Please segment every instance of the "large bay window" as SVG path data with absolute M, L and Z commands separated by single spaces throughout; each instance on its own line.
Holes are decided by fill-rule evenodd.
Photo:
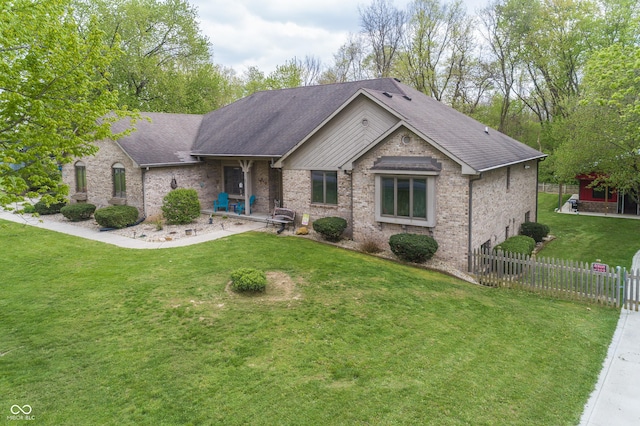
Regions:
M 375 213 L 376 221 L 380 222 L 429 227 L 435 226 L 435 182 L 442 166 L 430 157 L 383 157 L 374 164 L 372 171 L 375 175 Z

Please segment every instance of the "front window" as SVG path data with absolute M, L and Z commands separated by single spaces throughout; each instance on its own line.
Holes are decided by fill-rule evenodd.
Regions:
M 427 179 L 423 177 L 418 178 L 410 177 L 382 177 L 382 198 L 381 202 L 382 206 L 382 215 L 387 216 L 423 219 L 427 219 Z
M 235 195 L 243 195 L 243 186 L 244 178 L 243 173 L 241 167 L 237 166 L 224 166 L 224 192 Z
M 86 169 L 86 165 L 82 162 L 78 161 L 75 165 L 75 170 L 76 192 L 79 193 L 85 193 L 87 192 Z
M 119 163 L 115 163 L 112 168 L 113 190 L 113 196 L 116 198 L 126 198 L 126 190 L 125 169 L 123 165 Z
M 380 222 L 431 227 L 435 226 L 435 175 L 422 176 L 400 175 L 377 175 L 375 179 L 376 203 L 376 221 Z
M 338 196 L 337 171 L 311 171 L 312 185 L 312 203 L 327 204 L 338 204 Z

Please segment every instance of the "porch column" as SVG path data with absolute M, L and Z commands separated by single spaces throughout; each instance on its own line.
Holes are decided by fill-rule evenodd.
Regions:
M 244 184 L 243 182 L 244 190 L 244 194 L 245 214 L 250 214 L 250 205 L 249 201 L 252 194 L 253 193 L 251 181 L 251 169 L 253 164 L 253 160 L 239 160 L 239 162 L 243 172 Z

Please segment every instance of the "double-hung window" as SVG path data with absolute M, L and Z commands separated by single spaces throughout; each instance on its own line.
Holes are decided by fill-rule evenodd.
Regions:
M 311 171 L 312 189 L 312 203 L 321 204 L 338 204 L 338 192 L 337 171 Z

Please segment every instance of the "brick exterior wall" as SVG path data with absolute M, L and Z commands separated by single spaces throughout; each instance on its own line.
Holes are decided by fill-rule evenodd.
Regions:
M 95 156 L 85 157 L 63 166 L 62 176 L 64 183 L 70 187 L 70 202 L 76 202 L 75 163 L 81 160 L 86 166 L 87 187 L 86 200 L 81 200 L 95 205 L 100 208 L 116 204 L 126 204 L 138 208 L 140 216 L 153 217 L 158 216 L 162 213 L 161 208 L 164 196 L 172 190 L 171 182 L 174 177 L 177 183 L 177 188 L 191 188 L 197 190 L 202 210 L 209 210 L 213 208 L 213 202 L 224 188 L 223 165 L 237 165 L 236 161 L 209 160 L 200 164 L 184 166 L 162 167 L 142 169 L 129 157 L 122 150 L 114 141 L 98 141 L 99 151 Z M 268 161 L 255 161 L 251 173 L 253 192 L 257 199 L 252 211 L 267 213 L 273 208 L 273 201 L 269 199 L 269 177 L 270 165 Z M 112 165 L 119 163 L 125 166 L 126 198 L 118 200 L 113 198 Z
M 478 248 L 488 241 L 492 247 L 505 240 L 508 226 L 509 237 L 518 234 L 520 225 L 525 221 L 525 216 L 528 211 L 530 221 L 536 221 L 537 195 L 537 161 L 531 161 L 527 163 L 517 164 L 507 168 L 506 167 L 483 173 L 481 178 L 473 182 L 473 196 L 472 249 Z M 509 186 L 507 190 L 507 173 L 509 177 Z
M 63 182 L 68 185 L 70 190 L 71 202 L 73 202 L 76 194 L 75 165 L 77 161 L 81 161 L 85 164 L 87 183 L 86 202 L 93 204 L 98 208 L 120 203 L 130 205 L 139 209 L 141 215 L 143 214 L 142 179 L 142 172 L 127 155 L 122 151 L 118 145 L 111 141 L 100 141 L 95 144 L 100 148 L 95 156 L 84 157 L 64 166 L 62 172 Z M 120 163 L 125 167 L 126 199 L 120 200 L 114 200 L 113 195 L 112 165 Z
M 307 170 L 283 170 L 284 206 L 296 210 L 298 219 L 305 213 L 310 213 L 311 221 L 325 216 L 340 216 L 348 221 L 347 236 L 358 242 L 373 241 L 382 247 L 388 247 L 388 240 L 391 235 L 404 232 L 429 235 L 435 238 L 439 245 L 436 257 L 453 265 L 462 270 L 467 270 L 467 255 L 469 243 L 469 180 L 476 178 L 462 175 L 460 166 L 428 143 L 407 131 L 398 131 L 358 160 L 349 174 L 338 171 L 338 204 L 334 206 L 312 204 L 310 200 L 311 194 L 311 172 Z M 436 223 L 434 228 L 375 222 L 375 175 L 370 170 L 376 160 L 383 156 L 431 156 L 441 163 L 442 169 L 436 180 L 435 201 Z M 506 189 L 507 167 L 488 172 L 473 182 L 472 231 L 471 244 L 474 249 L 489 240 L 494 245 L 504 240 L 506 227 L 510 228 L 510 235 L 516 235 L 528 211 L 531 222 L 536 220 L 537 172 L 537 161 L 527 162 L 528 169 L 522 164 L 512 166 L 509 175 L 509 190 Z M 404 135 L 410 135 L 410 143 L 404 144 L 401 140 Z

